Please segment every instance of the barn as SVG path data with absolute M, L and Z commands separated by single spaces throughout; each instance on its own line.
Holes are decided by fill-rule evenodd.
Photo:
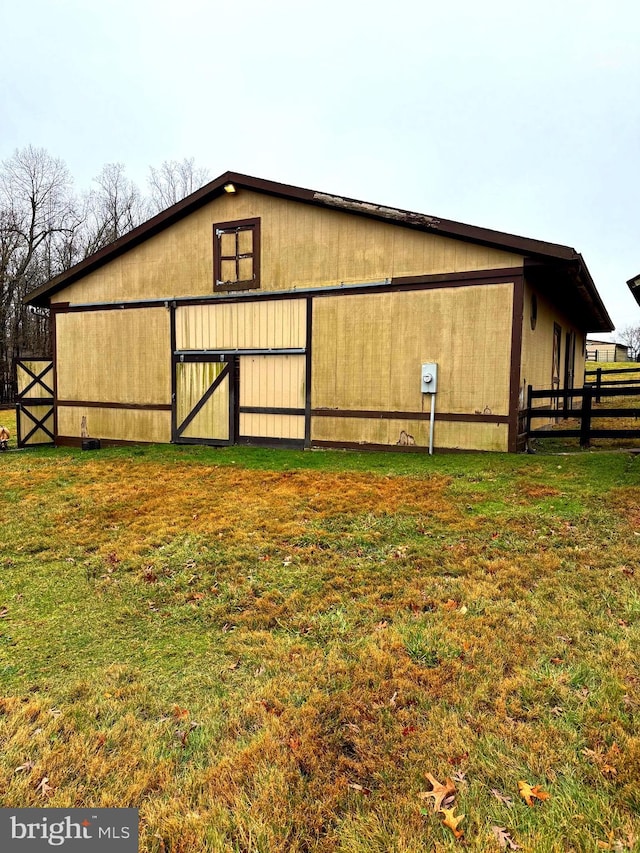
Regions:
M 228 172 L 31 293 L 28 303 L 52 309 L 53 363 L 33 363 L 25 380 L 38 404 L 30 412 L 23 397 L 20 429 L 34 444 L 52 438 L 59 445 L 79 445 L 84 438 L 99 438 L 102 443 L 155 442 L 426 450 L 432 439 L 434 448 L 516 452 L 523 444 L 521 411 L 526 403 L 526 386 L 562 388 L 581 384 L 587 332 L 608 332 L 614 328 L 583 259 L 574 249 L 399 209 Z M 51 409 L 45 407 L 37 377 L 44 377 L 51 394 Z
M 614 362 L 624 362 L 631 361 L 630 352 L 630 347 L 626 344 L 618 342 L 603 340 L 588 336 L 586 343 L 586 360 L 605 363 Z

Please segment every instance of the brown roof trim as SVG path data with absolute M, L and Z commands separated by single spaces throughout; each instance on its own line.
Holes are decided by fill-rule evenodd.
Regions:
M 298 187 L 227 171 L 197 191 L 153 217 L 114 242 L 34 290 L 24 298 L 25 303 L 45 307 L 53 294 L 184 218 L 223 193 L 225 184 L 232 183 L 239 188 L 354 214 L 434 233 L 536 258 L 583 262 L 581 257 L 573 248 L 474 226 L 401 209 L 374 204 L 359 200 Z M 587 270 L 588 280 L 587 287 L 592 286 L 595 296 L 599 299 Z

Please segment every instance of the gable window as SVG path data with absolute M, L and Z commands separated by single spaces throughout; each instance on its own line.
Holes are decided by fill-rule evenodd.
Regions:
M 213 226 L 214 276 L 214 291 L 228 291 L 260 288 L 260 218 L 254 218 L 231 222 L 217 223 Z

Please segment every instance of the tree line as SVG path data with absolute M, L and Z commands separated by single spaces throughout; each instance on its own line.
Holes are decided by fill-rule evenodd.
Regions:
M 127 176 L 125 166 L 120 163 L 106 164 L 86 191 L 76 192 L 72 176 L 64 161 L 49 154 L 45 149 L 27 146 L 0 163 L 0 403 L 12 401 L 14 390 L 14 361 L 22 357 L 48 355 L 51 347 L 48 310 L 24 306 L 23 299 L 28 293 L 125 234 L 147 219 L 193 192 L 210 180 L 209 171 L 195 165 L 193 158 L 180 161 L 166 160 L 158 167 L 150 167 L 144 192 Z

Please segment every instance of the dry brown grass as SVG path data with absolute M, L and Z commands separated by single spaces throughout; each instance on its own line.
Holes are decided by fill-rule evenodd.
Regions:
M 598 842 L 634 849 L 640 801 L 639 677 L 636 660 L 640 613 L 637 572 L 640 485 L 633 461 L 582 456 L 574 460 L 450 457 L 435 464 L 416 461 L 413 474 L 402 476 L 343 470 L 315 470 L 251 470 L 252 452 L 182 454 L 166 451 L 8 454 L 3 459 L 0 509 L 9 521 L 1 544 L 0 667 L 4 685 L 0 709 L 0 802 L 8 806 L 139 806 L 144 851 L 367 851 L 448 850 L 463 843 L 480 852 L 499 850 L 491 825 L 507 826 L 524 851 L 596 850 Z M 429 788 L 428 771 L 441 780 L 454 775 L 465 841 L 459 842 L 417 795 Z M 519 779 L 549 790 L 552 799 L 530 808 L 517 796 Z M 509 808 L 492 794 L 492 788 L 515 801 Z M 38 786 L 45 776 L 52 789 L 45 798 Z M 288 456 L 272 454 L 275 466 Z

